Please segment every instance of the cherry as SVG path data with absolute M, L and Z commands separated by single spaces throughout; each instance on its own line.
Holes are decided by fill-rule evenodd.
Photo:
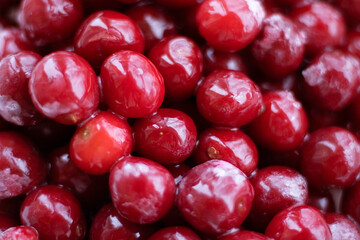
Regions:
M 121 215 L 126 219 L 132 222 L 143 224 L 155 222 L 163 218 L 173 205 L 175 194 L 175 184 L 174 179 L 168 170 L 159 164 L 145 158 L 129 156 L 122 159 L 112 168 L 109 179 L 109 183 L 113 204 Z
M 30 52 L 34 48 L 31 44 L 26 38 L 24 32 L 18 29 L 14 28 L 8 28 L 6 29 L 0 30 L 0 60 L 6 56 L 9 55 L 17 53 L 21 51 L 30 50 Z
M 180 101 L 189 98 L 193 93 L 196 87 L 196 86 L 202 75 L 203 65 L 203 61 L 202 54 L 198 46 L 189 38 L 181 36 L 167 37 L 154 46 L 149 54 L 149 59 L 153 62 L 164 78 L 166 99 L 174 101 Z
M 1 237 L 1 233 L 12 227 L 14 227 L 18 225 L 16 221 L 10 217 L 4 214 L 0 214 L 0 235 Z
M 345 50 L 346 50 L 351 53 L 355 55 L 359 58 L 360 58 L 360 32 L 354 31 L 347 33 L 346 43 L 345 46 Z
M 341 214 L 333 213 L 328 213 L 324 215 L 324 217 L 331 231 L 333 240 L 347 240 L 360 239 L 360 233 L 357 226 L 349 219 L 345 216 Z
M 77 31 L 74 41 L 75 52 L 86 59 L 96 70 L 100 69 L 103 62 L 107 57 L 116 52 L 122 50 L 130 50 L 143 53 L 145 45 L 143 36 L 140 29 L 132 19 L 125 15 L 114 11 L 105 10 L 94 13 L 85 20 Z
M 338 7 L 343 11 L 345 17 L 346 17 L 349 19 L 350 23 L 357 24 L 355 23 L 360 23 L 360 8 L 359 1 L 357 0 L 336 0 L 335 2 Z
M 1 178 L 0 187 L 0 199 L 10 198 L 26 193 L 34 187 L 40 184 L 44 179 L 46 175 L 46 167 L 43 160 L 35 149 L 31 142 L 26 139 L 23 135 L 13 132 L 0 132 L 0 180 Z
M 259 32 L 265 15 L 265 11 L 261 3 L 257 1 L 241 0 L 204 0 L 198 8 L 196 15 L 196 21 L 200 33 L 206 40 L 209 46 L 210 46 L 217 50 L 233 52 L 240 50 L 249 44 L 256 36 Z
M 155 112 L 160 106 L 164 98 L 164 93 L 165 91 L 163 78 L 159 72 L 149 59 L 138 53 L 131 51 L 119 51 L 105 60 L 101 70 L 101 78 L 105 102 L 109 105 L 110 109 L 123 116 L 127 117 L 138 118 L 147 116 Z
M 166 166 L 166 167 L 172 175 L 174 177 L 175 183 L 177 186 L 183 178 L 191 168 L 187 165 L 185 163 L 181 163 L 176 165 L 172 165 Z
M 343 212 L 349 215 L 353 218 L 358 222 L 360 222 L 360 213 L 359 209 L 360 203 L 360 183 L 359 181 L 345 191 L 343 199 L 342 208 Z
M 130 127 L 126 120 L 124 120 L 114 114 L 107 112 L 99 112 L 80 127 L 78 129 L 73 136 L 70 143 L 70 154 L 71 158 L 78 167 L 85 172 L 98 175 L 110 172 L 110 169 L 118 159 L 131 153 L 133 141 Z
M 196 94 L 197 106 L 200 113 L 208 120 L 213 123 L 231 127 L 240 127 L 252 121 L 261 111 L 262 99 L 261 93 L 257 85 L 245 75 L 242 73 L 230 70 L 220 70 L 212 73 L 203 80 L 198 89 Z
M 271 221 L 267 227 L 265 234 L 270 237 L 274 238 L 276 240 L 301 240 L 305 239 L 324 240 L 332 240 L 332 236 L 329 228 L 324 218 L 320 212 L 314 208 L 310 206 L 304 205 L 300 205 L 287 208 L 278 213 Z
M 323 188 L 335 186 L 340 187 L 346 187 L 353 184 L 360 170 L 360 162 L 356 160 L 360 158 L 360 146 L 358 141 L 354 135 L 347 130 L 337 127 L 329 127 L 320 129 L 310 134 L 309 138 L 305 142 L 302 148 L 302 155 L 301 168 L 302 172 L 306 177 L 309 183 L 313 186 L 319 188 Z
M 73 35 L 81 22 L 83 15 L 82 5 L 80 0 L 59 0 L 55 1 L 39 0 L 23 0 L 20 7 L 18 21 L 20 28 L 24 30 L 33 43 L 38 46 L 43 46 L 47 44 L 64 40 Z
M 232 228 L 239 227 L 249 213 L 252 203 L 254 195 L 252 186 L 244 173 L 232 164 L 221 160 L 211 160 L 195 167 L 190 170 L 180 183 L 178 189 L 177 205 L 185 218 L 194 228 L 206 233 L 219 234 L 224 233 Z
M 257 149 L 255 145 L 251 139 L 245 134 L 239 130 L 235 129 L 209 128 L 202 133 L 199 137 L 199 140 L 195 150 L 193 156 L 194 161 L 200 164 L 213 159 L 220 159 L 231 163 L 238 168 L 248 176 L 256 169 L 258 161 L 258 154 Z
M 164 228 L 158 231 L 152 235 L 151 236 L 148 240 L 170 240 L 168 239 L 175 240 L 200 240 L 201 238 L 189 228 L 178 226 L 174 226 L 176 227 L 170 227 Z
M 104 205 L 96 215 L 92 222 L 90 230 L 89 239 L 92 240 L 109 240 L 113 239 L 139 240 L 145 240 L 149 237 L 152 232 L 152 227 L 147 225 L 141 225 L 129 222 L 120 215 L 112 204 Z
M 173 8 L 175 9 L 187 7 L 194 5 L 197 3 L 197 0 L 174 0 L 170 1 L 164 0 L 155 0 L 155 2 L 157 2 L 159 4 L 169 8 Z
M 222 237 L 219 238 L 219 240 L 271 240 L 270 238 L 262 234 L 256 232 L 243 230 L 239 230 L 241 231 L 236 232 L 233 234 L 226 235 Z
M 307 204 L 316 208 L 322 212 L 323 213 L 329 212 L 333 212 L 335 209 L 335 205 L 331 194 L 327 191 L 318 191 L 318 189 L 314 189 L 316 190 L 310 190 L 309 196 Z
M 16 226 L 18 227 L 13 227 L 8 229 L 1 234 L 0 232 L 0 240 L 10 240 L 8 239 L 15 240 L 38 240 L 39 238 L 39 236 L 37 232 L 34 228 L 26 226 Z

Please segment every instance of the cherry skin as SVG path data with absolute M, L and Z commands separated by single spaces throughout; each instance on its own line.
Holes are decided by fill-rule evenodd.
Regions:
M 174 109 L 161 108 L 153 115 L 136 121 L 133 128 L 134 133 L 135 147 L 136 151 L 141 155 L 165 165 L 169 165 L 178 164 L 186 160 L 191 154 L 195 146 L 197 136 L 195 124 L 189 116 L 182 112 Z
M 168 212 L 173 205 L 175 194 L 175 184 L 174 179 L 168 170 L 164 167 L 157 163 L 145 158 L 129 156 L 119 160 L 117 164 L 111 169 L 109 180 L 110 191 L 113 203 L 120 214 L 129 221 L 142 224 L 151 223 L 158 221 Z
M 251 211 L 247 219 L 254 229 L 261 231 L 265 230 L 266 226 L 277 213 L 286 208 L 295 205 L 306 204 L 308 199 L 308 189 L 306 179 L 299 173 L 291 168 L 279 166 L 271 166 L 259 170 L 250 180 L 254 189 L 254 199 Z
M 355 55 L 359 58 L 360 58 L 360 32 L 354 31 L 350 32 L 347 35 L 345 46 L 345 49 L 349 52 Z
M 29 83 L 29 90 L 31 98 L 36 108 L 44 115 L 49 118 L 57 121 L 63 124 L 75 124 L 89 117 L 97 108 L 99 101 L 99 88 L 94 70 L 91 67 L 83 58 L 74 53 L 63 51 L 58 51 L 46 56 L 37 64 L 32 73 Z
M 202 133 L 199 137 L 199 141 L 193 154 L 193 158 L 195 162 L 199 164 L 214 159 L 220 159 L 229 162 L 238 168 L 248 176 L 256 169 L 258 161 L 258 154 L 257 149 L 255 145 L 251 139 L 245 134 L 239 130 L 226 129 L 218 128 L 209 128 Z
M 109 112 L 99 112 L 92 118 L 85 123 L 79 128 L 71 139 L 70 148 L 70 154 L 71 158 L 78 167 L 85 172 L 98 175 L 110 172 L 110 169 L 115 162 L 120 158 L 131 154 L 133 142 L 131 129 L 127 121 L 122 119 L 114 114 Z
M 336 0 L 335 2 L 337 6 L 338 7 L 343 11 L 343 15 L 347 18 L 348 18 L 350 23 L 355 24 L 360 23 L 360 8 L 359 1 L 357 0 Z
M 15 240 L 38 240 L 39 238 L 39 236 L 37 232 L 34 228 L 26 226 L 16 226 L 18 227 L 13 227 L 8 229 L 4 232 L 1 234 L 0 232 L 0 240 L 10 240 L 8 239 Z
M 262 234 L 256 232 L 243 230 L 241 230 L 237 232 L 236 233 L 227 235 L 219 238 L 219 240 L 270 240 L 272 239 Z
M 360 170 L 360 162 L 356 160 L 360 158 L 360 146 L 358 141 L 354 135 L 347 130 L 337 127 L 330 127 L 319 129 L 311 134 L 302 147 L 302 153 L 301 168 L 310 185 L 318 188 L 335 187 L 346 187 L 353 184 Z
M 18 225 L 18 223 L 13 219 L 9 216 L 8 215 L 2 214 L 0 212 L 0 235 L 1 237 L 1 233 L 12 227 L 14 227 Z
M 25 225 L 34 227 L 38 232 L 41 240 L 65 239 L 78 240 L 84 239 L 86 227 L 80 204 L 71 192 L 61 187 L 53 185 L 48 185 L 37 188 L 27 196 L 22 204 L 20 212 L 21 222 Z
M 267 227 L 265 234 L 270 237 L 274 238 L 276 240 L 301 240 L 305 239 L 320 240 L 332 240 L 331 232 L 325 220 L 320 212 L 316 209 L 310 206 L 304 205 L 300 205 L 287 208 L 277 214 L 271 221 Z
M 170 227 L 164 228 L 158 231 L 152 235 L 151 236 L 148 240 L 195 240 L 199 240 L 201 239 L 197 234 L 187 227 L 176 226 L 174 227 Z
M 31 44 L 26 38 L 24 32 L 18 29 L 14 28 L 10 28 L 6 29 L 0 30 L 0 60 L 3 58 L 8 55 L 17 53 L 21 51 L 30 50 L 30 52 L 34 48 Z
M 254 196 L 253 189 L 250 182 L 242 171 L 233 165 L 225 161 L 219 160 L 211 160 L 195 167 L 190 170 L 180 183 L 178 188 L 177 205 L 185 218 L 193 227 L 205 233 L 218 234 L 224 233 L 232 228 L 239 227 L 249 213 Z
M 256 36 L 259 32 L 265 15 L 265 11 L 261 3 L 257 1 L 239 0 L 204 0 L 198 8 L 196 15 L 196 22 L 200 33 L 206 40 L 209 46 L 210 46 L 217 50 L 233 52 L 237 51 L 243 48 L 253 41 Z
M 318 191 L 318 189 L 313 189 L 315 190 L 310 190 L 309 196 L 307 204 L 316 208 L 322 212 L 322 213 L 331 212 L 335 211 L 335 205 L 333 199 L 331 195 L 328 191 Z
M 143 53 L 145 45 L 143 36 L 140 29 L 133 20 L 124 14 L 113 11 L 106 10 L 97 12 L 91 15 L 82 23 L 75 36 L 74 43 L 75 52 L 86 59 L 95 69 L 100 69 L 103 62 L 107 57 L 116 52 L 122 50 L 130 50 Z
M 170 1 L 164 0 L 155 0 L 155 2 L 165 7 L 177 9 L 180 8 L 189 7 L 196 4 L 197 2 L 197 0 L 174 0 Z
M 43 46 L 47 44 L 64 40 L 70 37 L 74 34 L 82 19 L 83 13 L 82 5 L 80 0 L 61 0 L 57 1 L 37 0 L 23 0 L 21 4 L 19 12 L 18 21 L 20 28 L 24 30 L 33 43 L 38 46 Z
M 115 207 L 111 204 L 107 204 L 100 209 L 93 220 L 90 230 L 89 239 L 92 240 L 110 240 L 114 239 L 125 240 L 147 240 L 152 232 L 151 226 L 135 224 L 128 221 L 121 216 L 117 211 Z
M 328 224 L 332 234 L 333 240 L 349 240 L 360 239 L 360 233 L 357 226 L 348 218 L 344 215 L 335 213 L 328 213 L 323 216 Z
M 261 93 L 257 85 L 245 75 L 242 73 L 230 70 L 220 70 L 212 73 L 203 80 L 198 89 L 196 95 L 197 106 L 200 113 L 208 120 L 213 123 L 231 127 L 240 127 L 252 121 L 261 111 L 262 99 Z
M 159 72 L 149 59 L 138 53 L 131 51 L 119 51 L 105 60 L 101 70 L 101 77 L 105 101 L 108 105 L 110 109 L 121 115 L 126 117 L 139 118 L 147 116 L 155 112 L 160 106 L 164 98 L 165 90 L 163 78 Z
M 268 149 L 275 151 L 288 151 L 296 149 L 302 142 L 307 132 L 308 122 L 305 112 L 300 102 L 296 100 L 291 92 L 285 91 L 274 91 L 263 95 L 264 109 L 261 115 L 254 120 L 249 126 L 249 133 L 253 140 L 260 145 Z
M 194 41 L 186 37 L 180 36 L 175 36 L 173 37 L 169 37 L 161 41 L 154 46 L 149 54 L 149 59 L 153 62 L 164 78 L 165 88 L 165 98 L 174 101 L 179 101 L 187 99 L 192 95 L 202 75 L 203 65 L 203 60 L 201 51 Z
M 360 61 L 352 55 L 350 54 L 339 51 L 332 51 L 330 52 L 326 52 L 314 59 L 302 73 L 304 77 L 304 84 L 308 99 L 311 104 L 315 104 L 318 107 L 325 109 L 334 111 L 342 109 L 351 102 L 355 96 L 357 87 L 360 80 Z
M 0 199 L 10 198 L 26 193 L 34 187 L 40 184 L 44 179 L 46 175 L 46 167 L 44 162 L 37 151 L 34 148 L 33 144 L 23 136 L 14 132 L 0 132 L 0 179 L 2 179 L 0 186 Z
M 32 72 L 35 66 L 40 60 L 41 56 L 34 52 L 28 51 L 22 51 L 16 54 L 7 56 L 0 61 L 0 115 L 7 121 L 20 126 L 29 125 L 34 125 L 41 119 L 41 115 L 37 111 L 31 100 L 28 90 L 28 83 Z
M 359 223 L 360 221 L 360 213 L 359 209 L 360 203 L 360 183 L 359 181 L 356 183 L 351 187 L 347 189 L 344 193 L 342 205 L 342 209 L 344 213 L 349 215 Z

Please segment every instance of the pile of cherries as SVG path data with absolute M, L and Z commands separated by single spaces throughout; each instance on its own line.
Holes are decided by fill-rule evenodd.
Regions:
M 86 0 L 0 0 L 0 240 L 145 240 L 360 240 L 360 37 L 360 0 Z

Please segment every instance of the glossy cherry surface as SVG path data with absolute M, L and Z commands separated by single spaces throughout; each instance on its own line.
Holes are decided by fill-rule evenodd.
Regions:
M 70 145 L 70 154 L 71 158 L 78 167 L 89 174 L 103 174 L 111 171 L 109 170 L 119 158 L 129 155 L 131 153 L 133 146 L 132 132 L 130 127 L 126 120 L 123 119 L 110 112 L 100 112 L 81 126 L 72 137 Z
M 301 104 L 290 91 L 273 91 L 263 95 L 264 109 L 259 117 L 258 117 L 249 125 L 250 135 L 255 142 L 268 149 L 275 151 L 288 151 L 296 149 L 302 142 L 307 132 L 308 122 L 305 112 Z
M 359 209 L 360 203 L 360 182 L 355 183 L 352 187 L 347 189 L 344 194 L 342 205 L 342 208 L 343 212 L 349 215 L 358 222 L 360 222 L 360 213 Z
M 109 183 L 113 204 L 121 215 L 129 221 L 142 224 L 151 223 L 158 221 L 168 212 L 173 205 L 175 194 L 175 184 L 174 179 L 168 170 L 164 167 L 157 163 L 145 158 L 129 156 L 122 159 L 112 168 L 109 179 Z
M 345 48 L 348 52 L 352 53 L 358 57 L 359 59 L 360 57 L 360 32 L 354 31 L 350 32 L 347 35 L 346 41 Z
M 200 113 L 208 120 L 213 123 L 233 127 L 239 127 L 252 121 L 261 111 L 262 97 L 260 90 L 256 84 L 244 74 L 236 71 L 228 70 L 220 70 L 212 73 L 203 80 L 197 91 L 196 96 L 197 106 Z
M 143 36 L 139 28 L 132 19 L 125 15 L 114 11 L 105 10 L 94 13 L 85 20 L 77 31 L 74 41 L 75 52 L 86 59 L 95 69 L 100 69 L 103 62 L 107 57 L 116 52 L 122 50 L 130 50 L 143 53 L 145 45 Z
M 256 232 L 243 230 L 241 230 L 237 232 L 236 233 L 227 235 L 223 237 L 220 237 L 219 240 L 270 240 L 272 239 L 262 234 Z
M 177 200 L 177 205 L 185 218 L 193 227 L 203 232 L 215 234 L 224 233 L 232 228 L 239 227 L 250 211 L 254 195 L 253 188 L 250 182 L 242 171 L 230 163 L 220 160 L 211 160 L 192 168 L 179 184 Z
M 151 236 L 148 240 L 200 240 L 201 238 L 194 232 L 190 229 L 186 227 L 176 226 L 172 227 L 163 228 L 152 235 Z
M 324 218 L 320 212 L 314 208 L 306 205 L 301 205 L 299 206 L 295 206 L 285 209 L 277 214 L 271 221 L 267 227 L 265 234 L 270 237 L 274 238 L 276 240 L 301 240 L 305 239 L 318 240 L 332 240 L 332 236 L 329 228 Z
M 120 51 L 107 58 L 104 63 L 101 70 L 101 77 L 105 101 L 112 110 L 123 116 L 137 118 L 144 117 L 153 113 L 160 107 L 164 98 L 165 90 L 163 78 L 160 73 L 152 63 L 147 58 L 140 54 L 132 51 Z
M 356 179 L 360 169 L 360 162 L 356 160 L 360 158 L 360 146 L 358 141 L 352 133 L 342 128 L 336 127 L 325 128 L 319 129 L 311 134 L 302 147 L 302 155 L 301 168 L 302 172 L 308 180 L 309 184 L 315 187 L 322 188 L 335 186 L 340 187 L 346 187 L 352 185 Z
M 18 227 L 13 227 L 6 230 L 5 232 L 1 233 L 0 234 L 0 240 L 39 240 L 39 236 L 37 232 L 34 228 L 26 226 L 16 226 Z
M 0 199 L 10 198 L 26 193 L 34 187 L 40 184 L 44 179 L 46 175 L 46 167 L 43 160 L 35 149 L 32 143 L 22 135 L 14 132 L 0 132 L 0 180 L 1 178 L 0 187 Z
M 149 59 L 153 62 L 164 78 L 165 88 L 165 98 L 174 101 L 180 101 L 189 98 L 193 93 L 198 82 L 202 76 L 203 62 L 202 54 L 199 48 L 193 40 L 183 36 L 175 36 L 173 37 L 169 37 L 161 41 L 154 46 L 149 54 Z
M 0 30 L 0 60 L 4 57 L 11 54 L 17 53 L 21 51 L 29 50 L 33 50 L 34 47 L 31 44 L 26 38 L 24 32 L 18 29 L 14 28 L 10 28 L 6 29 Z
M 90 230 L 89 239 L 92 240 L 147 240 L 151 234 L 152 230 L 151 226 L 132 223 L 123 218 L 117 211 L 115 207 L 111 204 L 106 204 L 108 205 L 103 206 L 100 210 L 96 215 L 92 223 Z
M 83 16 L 82 4 L 80 0 L 59 0 L 55 1 L 39 0 L 23 0 L 21 4 L 19 12 L 18 21 L 20 28 L 24 30 L 33 43 L 38 46 L 42 46 L 51 43 L 64 40 L 73 35 L 80 24 Z
M 333 240 L 349 240 L 360 239 L 360 233 L 357 226 L 348 218 L 344 215 L 335 213 L 328 213 L 324 215 L 324 217 L 331 231 Z
M 196 15 L 196 22 L 198 26 L 199 33 L 205 38 L 209 46 L 210 46 L 217 50 L 234 52 L 241 49 L 248 45 L 256 36 L 259 32 L 265 15 L 265 11 L 261 3 L 257 1 L 241 0 L 204 0 L 198 8 Z
M 239 130 L 228 129 L 222 128 L 209 128 L 202 133 L 199 137 L 197 145 L 195 150 L 193 156 L 194 161 L 200 164 L 213 159 L 220 159 L 229 162 L 238 168 L 248 176 L 257 168 L 258 158 L 258 152 L 256 147 L 252 140 L 246 134 Z

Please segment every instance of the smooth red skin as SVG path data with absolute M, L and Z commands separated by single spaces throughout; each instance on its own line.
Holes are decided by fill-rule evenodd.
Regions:
M 189 116 L 182 112 L 174 109 L 164 108 L 160 108 L 155 114 L 145 118 L 139 119 L 134 124 L 133 129 L 135 144 L 135 150 L 141 155 L 165 165 L 171 165 L 178 164 L 186 160 L 191 154 L 195 147 L 197 136 L 196 126 Z
M 352 101 L 356 94 L 357 87 L 360 80 L 360 61 L 352 55 L 341 51 L 332 51 L 330 52 L 326 52 L 314 59 L 302 73 L 304 80 L 304 86 L 309 102 L 320 108 L 334 111 L 342 109 Z
M 45 163 L 38 153 L 34 148 L 33 144 L 24 137 L 24 136 L 14 132 L 0 132 L 0 179 L 2 179 L 0 186 L 0 199 L 4 199 L 14 197 L 27 192 L 42 182 L 46 175 L 46 168 Z
M 206 233 L 217 234 L 224 233 L 233 228 L 239 227 L 249 213 L 254 196 L 254 192 L 250 182 L 242 171 L 233 165 L 225 161 L 219 160 L 211 160 L 192 168 L 182 180 L 179 185 L 177 199 L 177 206 L 187 221 L 196 229 Z
M 345 50 L 346 50 L 351 53 L 355 55 L 359 58 L 360 58 L 360 32 L 354 31 L 350 32 L 347 35 L 345 46 Z
M 256 232 L 244 230 L 240 230 L 240 231 L 233 234 L 227 235 L 223 237 L 219 238 L 219 240 L 270 240 L 272 239 L 262 234 Z
M 143 5 L 145 6 L 138 5 L 140 6 L 135 6 L 126 11 L 126 15 L 128 15 L 139 27 L 144 37 L 145 43 L 145 52 L 149 53 L 153 46 L 161 40 L 167 37 L 171 36 L 176 35 L 177 31 L 175 23 L 171 16 L 160 8 L 152 5 Z
M 349 215 L 359 223 L 360 221 L 360 183 L 359 181 L 351 187 L 346 190 L 343 197 L 342 208 L 342 209 L 344 213 Z
M 183 178 L 191 168 L 187 164 L 183 163 L 179 163 L 181 164 L 166 166 L 166 167 L 172 175 L 174 177 L 175 183 L 177 186 Z
M 258 152 L 256 147 L 252 140 L 245 134 L 239 130 L 235 130 L 218 128 L 210 128 L 201 133 L 197 145 L 193 154 L 193 159 L 196 163 L 200 164 L 210 160 L 216 159 L 220 159 L 228 162 L 239 168 L 243 172 L 248 176 L 257 168 L 258 160 Z
M 251 52 L 258 66 L 263 72 L 272 77 L 278 78 L 286 76 L 299 67 L 303 59 L 305 50 L 305 36 L 290 19 L 283 15 L 276 13 L 278 14 L 273 14 L 264 19 L 263 29 L 251 45 Z
M 122 159 L 113 167 L 110 173 L 109 181 L 110 191 L 113 203 L 121 216 L 134 223 L 146 224 L 155 222 L 161 219 L 170 209 L 173 205 L 175 194 L 175 184 L 174 179 L 169 171 L 164 167 L 157 163 L 145 158 L 129 156 Z
M 333 240 L 349 240 L 360 239 L 360 233 L 356 225 L 348 218 L 344 215 L 335 213 L 328 213 L 324 215 L 324 217 L 331 231 Z
M 110 109 L 119 114 L 126 117 L 139 118 L 147 116 L 153 113 L 159 108 L 162 103 L 164 98 L 165 90 L 163 78 L 159 72 L 149 59 L 138 53 L 131 51 L 121 51 L 112 55 L 104 61 L 101 71 L 101 77 L 105 101 L 108 105 Z
M 197 2 L 197 0 L 174 0 L 170 1 L 166 0 L 155 0 L 155 2 L 165 7 L 170 8 L 177 9 L 181 8 L 188 7 L 195 5 Z
M 139 225 L 128 221 L 121 216 L 117 211 L 115 207 L 111 204 L 107 204 L 100 209 L 93 220 L 90 230 L 89 239 L 92 240 L 147 240 L 150 235 L 153 231 L 151 226 L 145 225 Z
M 336 0 L 335 3 L 336 3 L 336 7 L 340 8 L 343 12 L 343 15 L 347 18 L 349 19 L 350 23 L 355 24 L 360 23 L 360 1 L 358 0 Z
M 51 184 L 62 185 L 70 189 L 87 208 L 93 209 L 101 205 L 106 201 L 109 194 L 107 186 L 108 184 L 108 176 L 104 175 L 98 176 L 90 175 L 82 171 L 78 168 L 70 157 L 69 151 L 69 147 L 65 146 L 54 150 L 49 154 L 48 160 L 51 164 L 51 166 L 48 180 Z
M 328 192 L 320 192 L 317 190 L 312 190 L 309 195 L 307 205 L 313 206 L 314 207 L 321 211 L 323 213 L 330 212 L 334 212 L 335 210 L 335 205 L 332 197 L 330 193 Z
M 35 106 L 44 116 L 57 121 L 63 124 L 75 124 L 89 117 L 96 109 L 99 103 L 99 88 L 96 76 L 94 71 L 91 67 L 83 58 L 72 52 L 58 51 L 44 57 L 35 67 L 32 73 L 29 83 L 29 90 L 31 98 Z
M 18 227 L 14 227 L 10 228 L 1 234 L 0 232 L 0 240 L 39 240 L 39 236 L 37 232 L 34 228 L 26 226 L 16 226 Z
M 99 69 L 106 58 L 112 54 L 121 50 L 129 50 L 143 53 L 145 46 L 144 38 L 140 29 L 132 19 L 121 13 L 108 10 L 96 12 L 89 16 L 82 24 L 77 31 L 74 41 L 75 52 L 86 59 L 95 69 Z
M 263 97 L 264 109 L 260 116 L 250 123 L 249 128 L 249 133 L 255 143 L 273 151 L 290 151 L 296 149 L 303 141 L 308 129 L 308 122 L 306 114 L 300 102 L 296 100 L 291 92 L 285 91 L 274 91 L 264 94 Z
M 78 201 L 71 192 L 61 187 L 54 185 L 46 185 L 38 188 L 29 194 L 25 199 L 21 206 L 20 215 L 22 224 L 34 227 L 38 232 L 41 240 L 77 240 L 84 239 L 85 235 L 86 227 L 84 216 L 83 217 L 81 207 Z
M 316 209 L 310 206 L 304 205 L 300 205 L 287 208 L 280 212 L 274 217 L 266 228 L 265 235 L 273 238 L 276 240 L 305 240 L 303 239 L 312 240 L 332 240 L 331 232 L 322 214 Z
M 198 8 L 196 15 L 196 22 L 201 36 L 204 37 L 208 44 L 210 46 L 217 50 L 229 52 L 234 52 L 243 48 L 253 41 L 256 36 L 259 32 L 265 15 L 265 11 L 261 3 L 247 0 L 204 0 Z
M 194 232 L 190 229 L 186 227 L 178 226 L 175 226 L 171 227 L 164 228 L 151 235 L 151 237 L 147 240 L 201 240 L 201 238 Z
M 329 4 L 325 2 L 316 1 L 298 8 L 292 12 L 290 16 L 293 21 L 299 26 L 300 30 L 304 31 L 307 37 L 306 46 L 306 50 L 307 54 L 313 56 L 320 53 L 327 48 L 335 47 L 339 45 L 345 39 L 346 27 L 345 22 L 340 12 Z
M 17 53 L 21 51 L 30 50 L 30 52 L 34 48 L 31 44 L 26 38 L 24 32 L 18 29 L 14 28 L 10 28 L 6 29 L 0 30 L 0 60 L 6 56 L 9 55 Z
M 50 43 L 53 43 L 64 40 L 72 36 L 82 21 L 83 15 L 83 10 L 81 0 L 60 0 L 56 1 L 38 0 L 23 0 L 21 4 L 19 12 L 18 21 L 20 28 L 24 30 L 33 43 L 38 46 L 43 46 Z
M 212 73 L 203 80 L 198 89 L 196 94 L 197 106 L 200 113 L 209 121 L 216 124 L 232 127 L 240 127 L 252 121 L 261 112 L 262 98 L 260 90 L 256 84 L 244 74 L 236 71 L 228 70 L 220 70 Z
M 194 41 L 189 38 L 182 36 L 173 36 L 162 40 L 153 47 L 149 54 L 149 58 L 154 64 L 160 72 L 164 79 L 165 87 L 165 98 L 172 101 L 181 101 L 191 97 L 202 75 L 203 67 L 203 59 L 201 51 Z
M 14 219 L 9 216 L 8 216 L 4 214 L 0 214 L 0 235 L 1 237 L 1 233 L 10 228 L 13 227 L 17 226 L 18 224 Z
M 238 53 L 231 53 L 218 51 L 210 47 L 206 46 L 202 49 L 202 50 L 204 62 L 204 73 L 206 76 L 212 73 L 213 71 L 218 70 L 232 70 L 241 72 L 245 74 L 249 74 L 249 70 L 246 64 L 245 58 L 241 55 Z
M 7 56 L 0 61 L 0 115 L 7 121 L 19 126 L 30 125 L 35 125 L 41 118 L 41 116 L 36 109 L 31 100 L 28 90 L 28 83 L 34 67 L 41 60 L 41 56 L 34 52 L 28 51 L 22 51 L 16 54 Z
M 307 204 L 308 196 L 308 188 L 306 179 L 299 173 L 291 168 L 279 166 L 271 166 L 258 170 L 257 173 L 250 180 L 254 189 L 254 199 L 251 211 L 247 219 L 254 229 L 263 232 L 267 225 L 276 214 L 286 208 L 295 205 Z
M 347 187 L 353 184 L 360 170 L 360 162 L 357 160 L 360 159 L 360 146 L 358 141 L 354 135 L 345 129 L 337 127 L 329 127 L 320 129 L 310 134 L 309 138 L 307 139 L 302 147 L 302 153 L 301 168 L 302 172 L 307 179 L 310 185 L 319 188 L 336 187 Z
M 110 169 L 119 158 L 129 155 L 132 151 L 133 145 L 132 131 L 127 121 L 110 112 L 99 112 L 97 115 L 89 120 L 76 131 L 70 142 L 70 154 L 71 158 L 80 169 L 89 174 L 96 174 L 94 175 L 104 174 L 110 172 Z

